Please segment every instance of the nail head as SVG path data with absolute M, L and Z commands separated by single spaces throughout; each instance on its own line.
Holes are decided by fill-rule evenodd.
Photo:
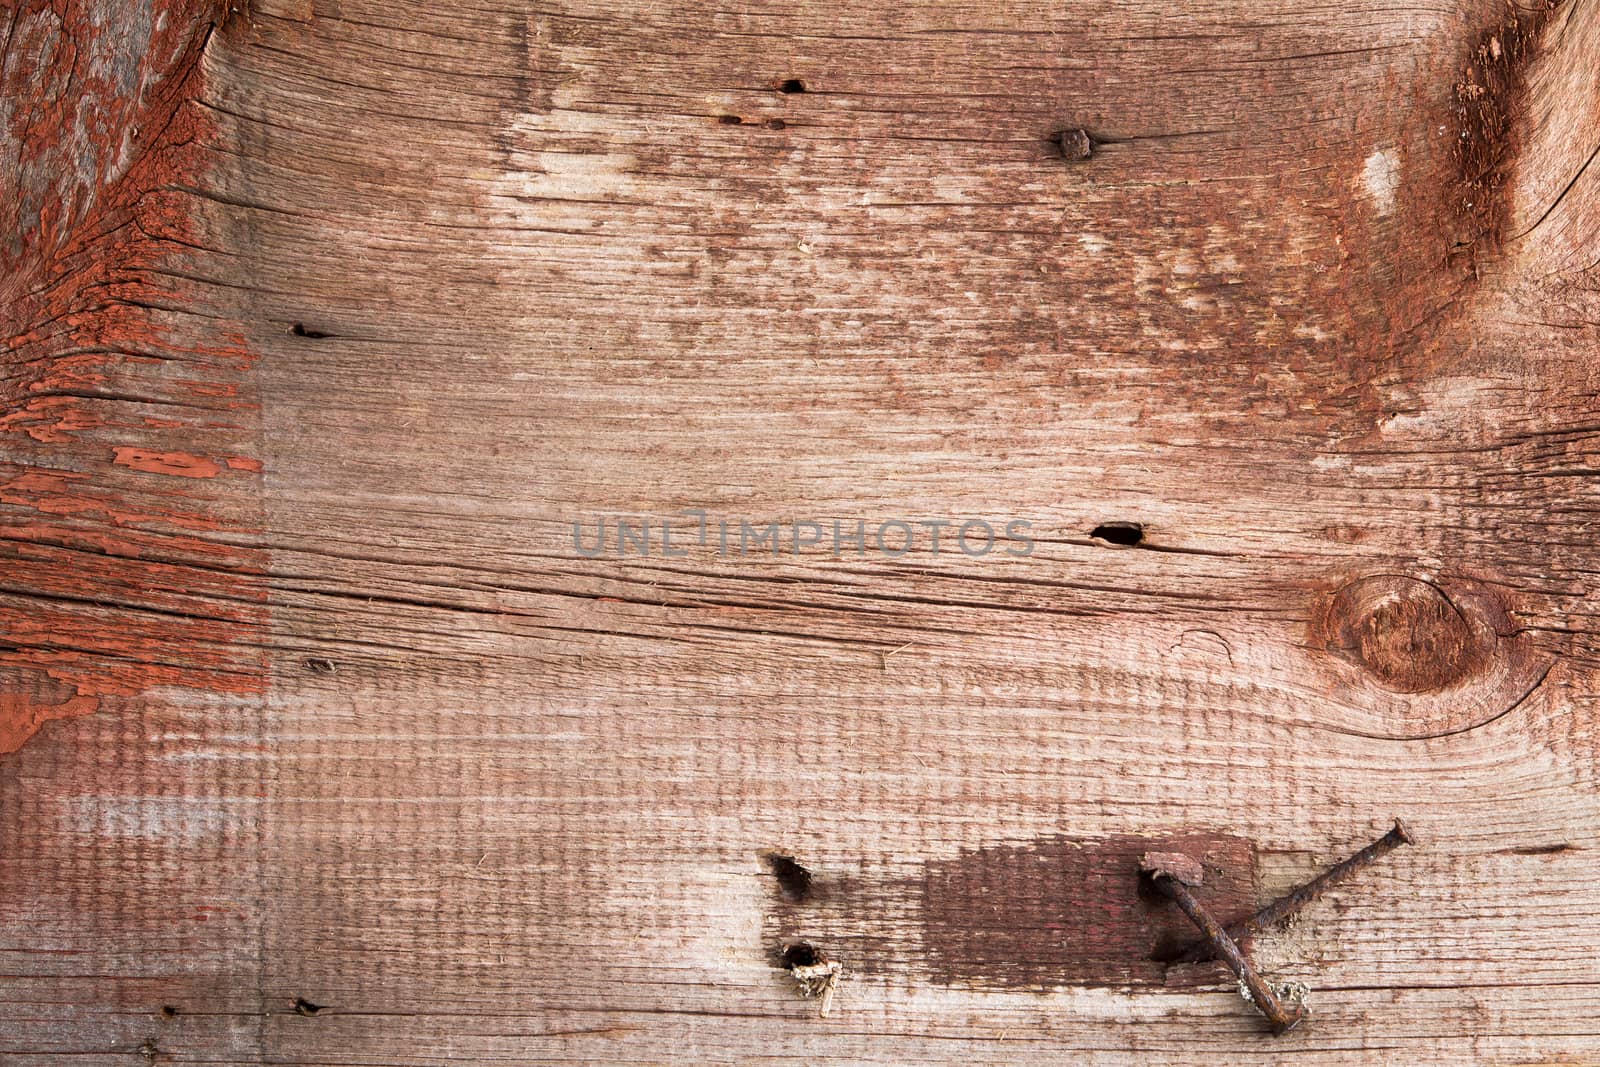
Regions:
M 1094 140 L 1085 129 L 1078 128 L 1063 130 L 1052 136 L 1051 140 L 1058 145 L 1062 157 L 1070 161 L 1080 161 L 1091 157 L 1094 149 Z
M 1172 852 L 1146 852 L 1141 857 L 1139 867 L 1140 871 L 1153 877 L 1169 877 L 1187 886 L 1198 886 L 1202 884 L 1204 874 L 1202 865 L 1196 860 L 1182 853 Z

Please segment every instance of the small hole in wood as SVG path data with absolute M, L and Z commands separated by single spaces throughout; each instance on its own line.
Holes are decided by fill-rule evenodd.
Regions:
M 1172 932 L 1163 932 L 1158 937 L 1148 957 L 1150 961 L 1165 965 L 1171 965 L 1184 953 L 1193 942 L 1194 937 L 1187 938 Z
M 766 129 L 777 131 L 785 129 L 787 125 L 785 121 L 779 118 L 771 118 L 763 121 L 763 125 Z
M 1156 888 L 1152 874 L 1146 870 L 1137 872 L 1136 895 L 1139 899 L 1147 903 L 1157 905 L 1165 904 L 1169 899 Z
M 1095 142 L 1085 129 L 1069 129 L 1057 132 L 1050 137 L 1051 142 L 1056 145 L 1062 158 L 1072 161 L 1079 161 L 1088 159 L 1093 155 Z
M 310 339 L 322 339 L 329 336 L 327 333 L 320 331 L 308 328 L 301 322 L 295 322 L 291 327 L 290 331 L 292 335 Z
M 765 858 L 769 867 L 777 880 L 782 896 L 791 902 L 803 903 L 812 897 L 814 889 L 814 877 L 811 871 L 791 856 L 777 853 L 769 853 Z
M 804 93 L 808 90 L 805 84 L 801 79 L 795 78 L 782 80 L 778 85 L 778 92 L 785 94 L 797 94 Z
M 720 124 L 727 125 L 741 125 L 743 121 L 741 117 L 733 114 L 725 114 L 718 116 L 717 120 Z
M 1530 856 L 1557 854 L 1570 851 L 1578 851 L 1580 847 L 1565 842 L 1542 845 L 1521 846 L 1510 849 L 1511 854 Z
M 814 966 L 824 961 L 823 954 L 814 946 L 807 942 L 798 942 L 784 947 L 782 958 L 784 965 L 790 969 Z
M 297 997 L 293 1003 L 294 1013 L 304 1016 L 314 1016 L 324 1010 L 325 1006 L 314 1003 L 303 997 Z
M 160 1015 L 165 1018 L 175 1018 L 179 1013 L 179 1009 L 172 1005 L 163 1005 L 160 1009 Z
M 337 668 L 334 662 L 326 658 L 310 657 L 303 661 L 304 668 L 313 673 L 324 674 L 334 674 Z
M 1134 522 L 1111 522 L 1096 526 L 1091 533 L 1092 538 L 1115 545 L 1126 547 L 1134 547 L 1142 543 L 1145 533 L 1142 524 Z

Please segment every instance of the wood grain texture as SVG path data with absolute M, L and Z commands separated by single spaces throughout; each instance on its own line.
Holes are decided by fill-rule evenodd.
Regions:
M 238 13 L 180 0 L 28 2 L 2 6 L 3 322 L 0 495 L 0 1062 L 24 1064 L 847 1063 L 1582 1063 L 1600 1060 L 1597 564 L 1600 280 L 1600 5 L 1117 2 L 673 5 L 404 0 L 258 0 Z M 1418 837 L 1251 949 L 1271 978 L 1310 985 L 1311 1022 L 1272 1039 L 1219 965 L 1164 966 L 1183 925 L 1136 883 L 1138 854 L 1185 848 L 1209 866 L 1202 898 L 1233 919 L 1366 843 L 1401 814 Z M 830 1014 L 799 994 L 782 953 L 802 941 L 846 968 Z M 837 524 L 914 533 L 903 555 L 801 544 Z M 979 556 L 951 538 L 977 519 L 1013 533 Z M 617 549 L 618 521 L 652 526 L 652 553 Z M 803 894 L 778 879 L 775 853 L 811 872 Z

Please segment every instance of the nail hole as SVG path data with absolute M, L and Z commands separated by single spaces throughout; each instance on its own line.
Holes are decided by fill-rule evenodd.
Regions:
M 324 1010 L 326 1006 L 317 1004 L 302 997 L 296 997 L 293 1003 L 294 1012 L 299 1015 L 306 1016 L 314 1016 Z
M 160 1009 L 160 1015 L 165 1018 L 174 1018 L 179 1014 L 179 1010 L 175 1006 L 169 1005 L 163 1005 Z
M 790 78 L 780 82 L 777 87 L 779 92 L 785 94 L 797 94 L 804 93 L 808 90 L 805 84 L 801 79 L 795 78 Z
M 312 657 L 304 660 L 303 664 L 306 669 L 314 673 L 325 674 L 336 673 L 336 664 L 329 659 Z
M 1059 149 L 1062 157 L 1070 161 L 1079 161 L 1092 157 L 1096 141 L 1088 132 L 1080 128 L 1059 131 L 1049 138 Z
M 1163 931 L 1158 937 L 1148 957 L 1150 961 L 1164 965 L 1171 965 L 1184 953 L 1193 941 L 1192 937 L 1186 940 L 1183 936 L 1171 931 Z
M 1091 535 L 1095 539 L 1119 546 L 1130 547 L 1138 546 L 1144 540 L 1144 526 L 1136 522 L 1111 522 L 1098 525 L 1092 530 Z
M 741 125 L 743 121 L 741 117 L 733 114 L 725 114 L 718 116 L 717 120 L 720 124 L 727 125 Z
M 770 130 L 782 130 L 786 128 L 787 124 L 784 120 L 777 118 L 771 118 L 763 121 L 763 126 Z
M 787 900 L 801 904 L 811 898 L 814 890 L 814 878 L 812 872 L 791 856 L 777 853 L 769 853 L 765 858 L 769 867 L 776 878 L 782 895 Z
M 783 965 L 790 969 L 813 966 L 824 961 L 824 956 L 817 948 L 808 942 L 803 941 L 785 946 L 782 956 Z
M 1169 899 L 1156 888 L 1153 875 L 1148 871 L 1138 871 L 1137 876 L 1136 896 L 1141 900 L 1153 905 L 1164 905 Z
M 307 328 L 302 322 L 294 322 L 290 331 L 292 335 L 310 339 L 321 339 L 326 338 L 331 335 L 324 332 Z

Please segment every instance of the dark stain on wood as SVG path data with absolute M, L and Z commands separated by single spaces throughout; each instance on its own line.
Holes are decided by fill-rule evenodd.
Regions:
M 945 985 L 1008 990 L 1046 990 L 1068 986 L 1162 986 L 1168 980 L 1161 960 L 1196 938 L 1191 924 L 1165 901 L 1142 890 L 1137 869 L 1140 855 L 1151 850 L 1183 852 L 1203 864 L 1206 882 L 1195 891 L 1216 913 L 1233 917 L 1254 911 L 1258 881 L 1255 849 L 1249 841 L 1232 835 L 1197 832 L 1167 837 L 1128 835 L 1090 839 L 1056 836 L 980 848 L 924 864 L 916 875 L 859 868 L 846 873 L 813 872 L 819 891 L 803 905 L 779 890 L 771 894 L 763 934 L 773 966 L 788 967 L 785 952 L 797 943 L 813 946 L 862 976 L 900 974 Z
M 1526 71 L 1542 29 L 1557 4 L 1551 0 L 1537 0 L 1529 9 L 1508 3 L 1505 20 L 1481 33 L 1471 46 L 1460 80 L 1454 85 L 1454 106 L 1458 132 L 1454 147 L 1455 176 L 1453 208 L 1463 223 L 1462 244 L 1497 247 L 1504 237 L 1512 206 L 1507 192 L 1512 168 L 1520 151 L 1519 132 L 1526 120 Z
M 1165 839 L 1125 836 L 1086 842 L 1063 837 L 981 849 L 927 865 L 922 891 L 923 948 L 931 977 L 940 983 L 1002 988 L 1041 989 L 1069 985 L 1114 985 L 1159 980 L 1160 971 L 1149 962 L 1175 941 L 1191 942 L 1196 934 L 1188 921 L 1165 901 L 1142 892 L 1137 867 L 1140 855 L 1153 849 L 1184 853 L 1203 864 L 1206 882 L 1194 892 L 1219 915 L 1250 910 L 1256 885 L 1255 851 L 1247 840 L 1226 835 L 1196 833 Z

